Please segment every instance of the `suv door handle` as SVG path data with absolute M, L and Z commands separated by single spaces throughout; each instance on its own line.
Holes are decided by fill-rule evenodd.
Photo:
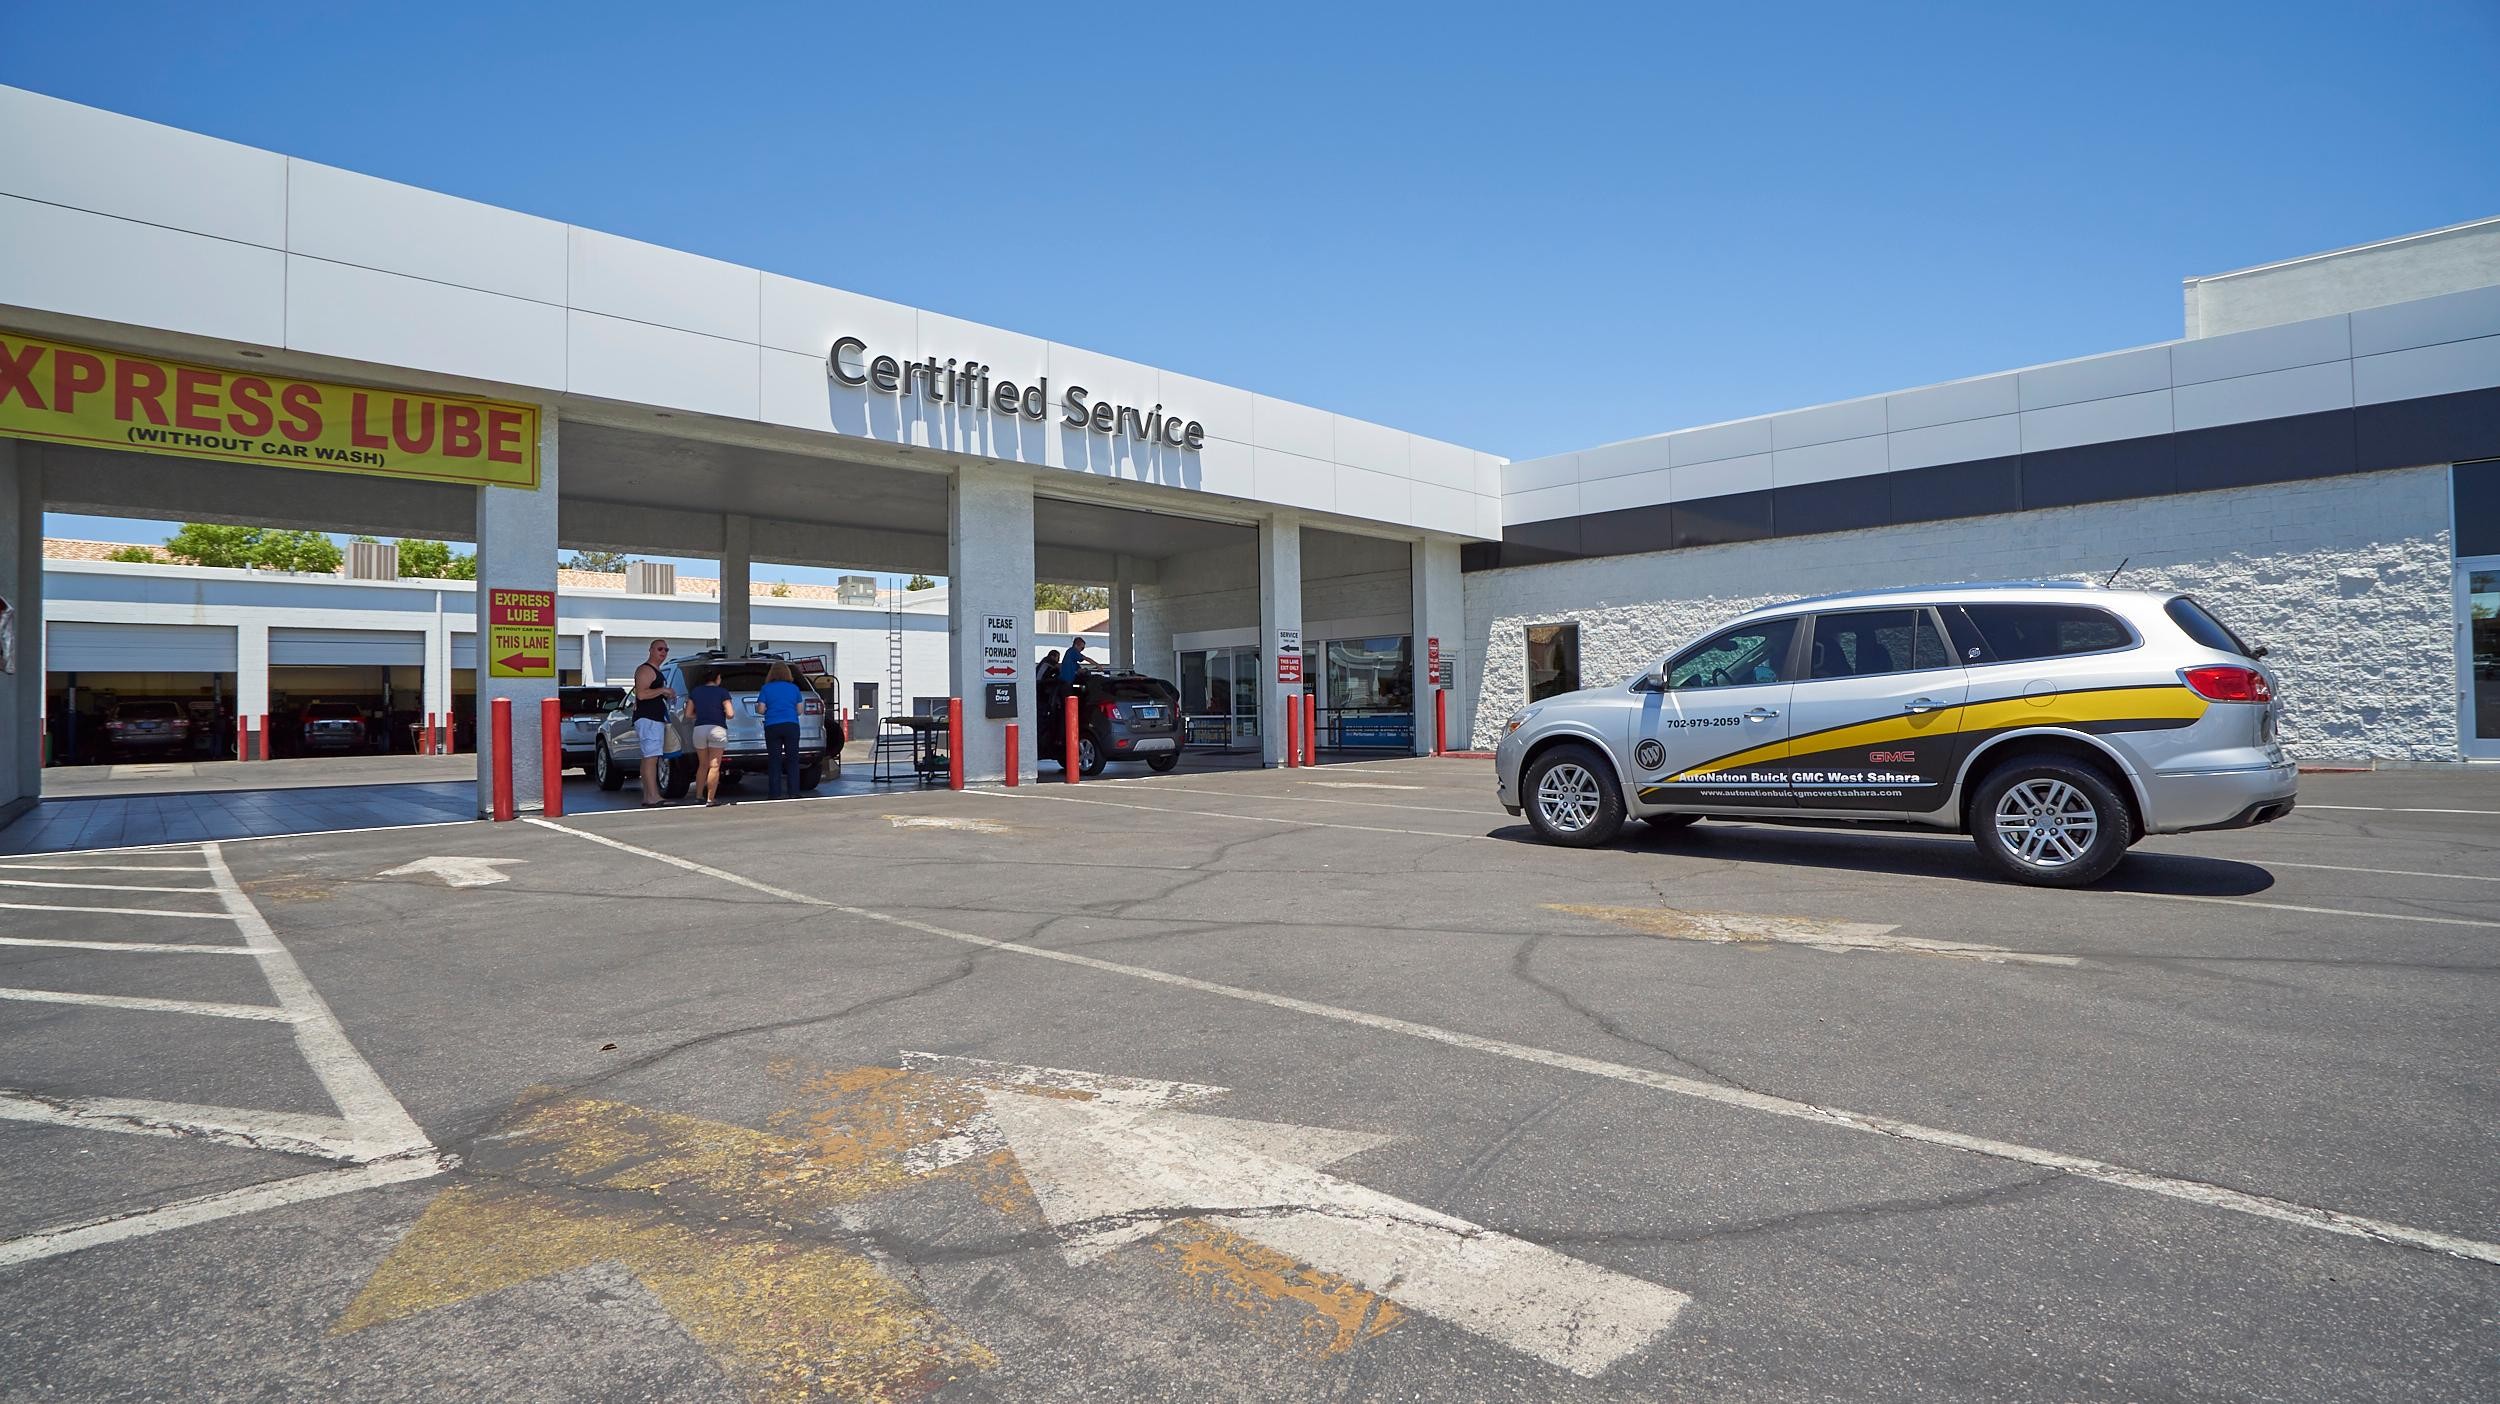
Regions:
M 1905 711 L 1912 713 L 1923 713 L 1933 710 L 1939 705 L 1932 698 L 1920 697 L 1903 704 Z
M 1761 721 L 1775 719 L 1781 714 L 1776 710 L 1756 707 L 1743 714 L 1744 718 L 1749 721 Z

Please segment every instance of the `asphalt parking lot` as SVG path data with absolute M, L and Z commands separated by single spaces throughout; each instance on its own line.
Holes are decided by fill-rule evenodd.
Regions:
M 2500 1105 L 2493 1028 L 2500 927 L 2500 773 L 2437 770 L 2305 777 L 2300 812 L 2261 830 L 2150 840 L 2096 889 L 2036 892 L 1992 881 L 1964 840 L 1711 824 L 1582 853 L 1541 846 L 1492 803 L 1486 763 L 1448 760 L 865 797 L 0 859 L 0 1306 L 10 1323 L 0 1397 L 1108 1400 L 2490 1399 L 2500 1394 Z

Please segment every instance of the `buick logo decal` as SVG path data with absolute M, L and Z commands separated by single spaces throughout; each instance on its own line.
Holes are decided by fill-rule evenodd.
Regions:
M 1638 767 L 1645 771 L 1655 771 L 1662 767 L 1665 758 L 1662 744 L 1654 739 L 1645 739 L 1638 743 L 1635 754 Z

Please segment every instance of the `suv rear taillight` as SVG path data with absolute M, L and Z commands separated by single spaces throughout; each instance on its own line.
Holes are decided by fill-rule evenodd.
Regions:
M 820 700 L 810 699 L 802 699 L 800 711 L 802 715 L 813 716 L 822 716 L 825 712 L 825 706 Z
M 2240 666 L 2213 665 L 2186 669 L 2181 672 L 2182 680 L 2201 697 L 2211 701 L 2254 703 L 2266 703 L 2272 700 L 2270 683 L 2261 671 Z
M 1118 708 L 1115 701 L 1106 700 L 1097 704 L 1098 709 L 1105 722 L 1116 722 L 1118 718 Z

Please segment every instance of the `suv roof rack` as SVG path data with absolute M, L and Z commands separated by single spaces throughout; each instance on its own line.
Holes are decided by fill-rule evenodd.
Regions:
M 2098 590 L 2103 587 L 2088 581 L 2034 580 L 1973 581 L 1885 586 L 1835 592 L 1783 601 L 1758 607 L 1763 610 L 1817 604 L 1835 600 L 1879 595 L 1972 592 L 2006 589 Z

